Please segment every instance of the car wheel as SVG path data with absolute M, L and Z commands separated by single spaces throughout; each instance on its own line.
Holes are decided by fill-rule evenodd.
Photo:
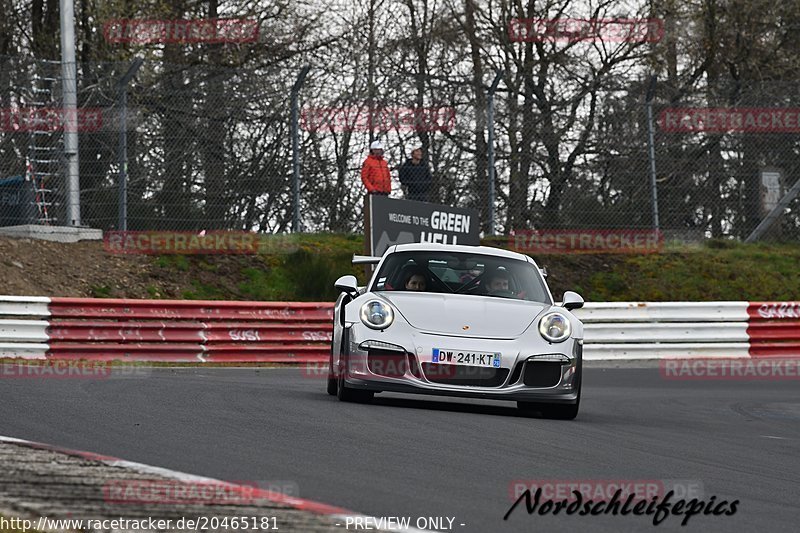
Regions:
M 537 402 L 517 401 L 518 410 L 525 416 L 541 416 L 541 418 L 563 420 L 572 420 L 576 418 L 579 410 L 582 385 L 582 365 L 580 362 L 577 369 L 576 383 L 577 381 L 577 398 L 574 404 L 558 404 Z
M 329 359 L 329 367 L 327 381 L 327 392 L 329 395 L 336 396 L 338 391 L 338 385 L 336 377 L 334 372 L 333 359 L 333 343 L 331 343 L 331 347 Z
M 374 395 L 373 391 L 368 391 L 349 388 L 346 384 L 345 379 L 346 370 L 348 365 L 348 359 L 347 346 L 349 346 L 349 341 L 346 329 L 342 334 L 342 345 L 339 360 L 338 371 L 336 376 L 337 386 L 337 396 L 339 400 L 345 402 L 368 403 L 373 399 Z

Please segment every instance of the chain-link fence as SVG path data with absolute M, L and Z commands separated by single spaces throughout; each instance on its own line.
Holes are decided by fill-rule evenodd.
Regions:
M 800 177 L 798 144 L 800 97 L 792 83 L 744 83 L 691 94 L 663 82 L 656 84 L 652 102 L 652 156 L 646 98 L 649 79 L 643 75 L 597 77 L 593 86 L 565 83 L 560 93 L 527 85 L 524 77 L 502 71 L 492 99 L 488 83 L 478 93 L 455 74 L 432 83 L 424 97 L 413 90 L 418 79 L 408 78 L 408 87 L 389 86 L 377 93 L 354 88 L 352 72 L 339 77 L 318 76 L 313 68 L 299 90 L 297 122 L 300 230 L 306 232 L 361 232 L 363 184 L 359 172 L 371 140 L 383 140 L 393 182 L 393 196 L 403 197 L 397 169 L 419 145 L 433 177 L 427 200 L 479 210 L 485 234 L 489 232 L 489 162 L 493 155 L 495 183 L 494 230 L 503 234 L 525 229 L 653 229 L 655 183 L 659 227 L 668 239 L 697 240 L 712 237 L 746 238 Z M 128 230 L 251 230 L 270 233 L 290 232 L 294 214 L 291 94 L 301 65 L 277 65 L 254 68 L 146 61 L 127 87 L 126 138 L 122 138 L 121 80 L 131 63 L 78 63 L 80 202 L 83 225 L 105 230 L 120 229 L 120 177 L 126 169 Z M 66 225 L 66 181 L 63 149 L 64 117 L 57 114 L 61 104 L 60 64 L 17 57 L 0 57 L 0 195 L 3 225 L 26 223 Z M 800 200 L 795 199 L 769 235 L 795 241 L 800 240 Z M 488 105 L 493 105 L 494 140 L 488 144 Z M 120 147 L 127 143 L 127 164 Z

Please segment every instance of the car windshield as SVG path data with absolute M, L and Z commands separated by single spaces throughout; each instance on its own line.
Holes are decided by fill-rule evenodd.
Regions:
M 371 291 L 407 291 L 501 297 L 548 303 L 552 303 L 541 276 L 534 265 L 525 261 L 509 258 L 480 254 L 440 251 L 412 252 L 414 251 L 393 253 L 385 260 L 373 282 Z

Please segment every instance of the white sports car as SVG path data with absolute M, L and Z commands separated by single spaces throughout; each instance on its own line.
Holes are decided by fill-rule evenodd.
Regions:
M 359 289 L 354 275 L 342 276 L 335 284 L 341 293 L 335 305 L 328 392 L 343 401 L 370 401 L 376 392 L 388 391 L 516 401 L 523 413 L 561 419 L 574 419 L 580 403 L 583 335 L 583 324 L 569 311 L 582 307 L 584 300 L 576 293 L 567 290 L 560 305 L 555 305 L 541 271 L 529 256 L 490 247 L 431 244 L 392 245 L 382 257 L 354 256 L 354 264 L 372 263 L 378 265 L 367 286 Z

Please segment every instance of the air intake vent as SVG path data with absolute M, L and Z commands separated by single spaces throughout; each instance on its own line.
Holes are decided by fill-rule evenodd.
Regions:
M 562 363 L 555 361 L 545 361 L 527 360 L 523 373 L 523 381 L 525 385 L 535 387 L 554 387 L 560 382 L 562 373 Z
M 408 369 L 408 362 L 405 353 L 389 350 L 384 350 L 373 348 L 368 349 L 368 367 L 371 372 L 377 375 L 388 377 L 403 377 Z

